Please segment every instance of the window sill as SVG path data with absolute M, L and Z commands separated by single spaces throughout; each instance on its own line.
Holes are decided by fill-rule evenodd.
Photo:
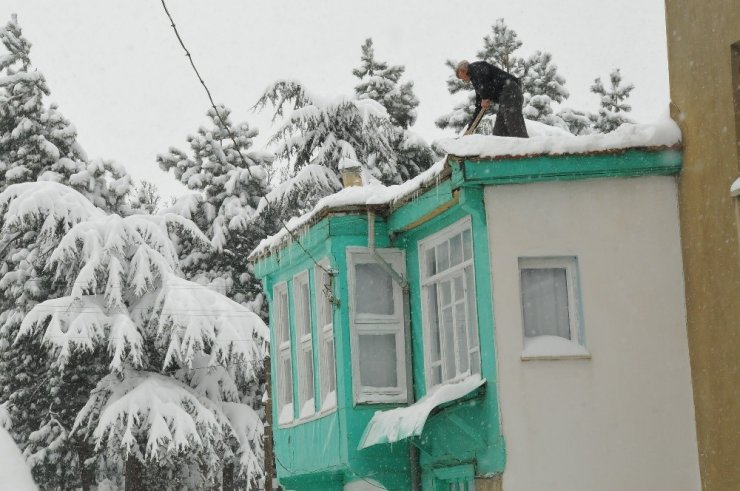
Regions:
M 320 419 L 333 413 L 337 410 L 336 406 L 333 406 L 312 414 L 303 418 L 291 420 L 291 421 L 279 424 L 278 427 L 280 429 L 288 429 L 307 423 Z
M 520 357 L 522 361 L 543 360 L 589 359 L 591 359 L 591 355 L 585 347 L 577 343 L 570 340 L 555 336 L 539 336 L 532 338 L 525 338 L 525 345 Z

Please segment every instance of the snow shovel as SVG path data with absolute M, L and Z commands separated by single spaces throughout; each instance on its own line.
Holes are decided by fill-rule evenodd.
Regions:
M 475 131 L 480 123 L 486 111 L 486 108 L 481 108 L 472 124 L 471 125 L 465 132 L 462 136 L 472 135 Z

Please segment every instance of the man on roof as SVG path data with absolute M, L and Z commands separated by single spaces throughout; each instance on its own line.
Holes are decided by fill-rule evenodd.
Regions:
M 485 61 L 479 61 L 470 63 L 465 59 L 456 65 L 456 77 L 465 82 L 469 82 L 473 85 L 476 95 L 475 112 L 467 128 L 469 130 L 480 121 L 479 112 L 489 110 L 494 103 L 498 103 L 499 107 L 492 135 L 529 138 L 522 113 L 523 97 L 521 86 L 518 78 Z

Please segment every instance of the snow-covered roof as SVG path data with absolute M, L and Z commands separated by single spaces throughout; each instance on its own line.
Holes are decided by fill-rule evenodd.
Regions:
M 527 125 L 530 135 L 529 139 L 496 137 L 481 135 L 471 135 L 456 139 L 447 139 L 436 142 L 452 156 L 494 159 L 541 155 L 554 155 L 598 153 L 631 148 L 648 148 L 673 147 L 681 142 L 681 132 L 677 125 L 669 118 L 664 118 L 655 124 L 624 124 L 612 133 L 575 136 L 561 130 L 543 135 L 540 127 L 545 125 L 528 121 Z
M 375 205 L 379 206 L 392 205 L 425 188 L 439 178 L 445 170 L 445 160 L 440 160 L 424 172 L 404 183 L 397 185 L 385 186 L 376 182 L 360 187 L 351 187 L 345 188 L 334 194 L 322 198 L 310 212 L 304 215 L 290 219 L 286 225 L 291 232 L 297 231 L 304 226 L 309 224 L 329 210 L 350 207 Z M 284 227 L 272 236 L 263 239 L 250 255 L 250 259 L 260 256 L 280 247 L 291 239 L 290 232 Z
M 667 115 L 655 124 L 625 124 L 611 133 L 574 136 L 564 130 L 533 121 L 526 121 L 529 139 L 480 135 L 471 135 L 458 138 L 441 140 L 436 143 L 452 157 L 494 160 L 550 155 L 588 154 L 620 151 L 632 148 L 644 148 L 655 149 L 676 147 L 681 141 L 681 132 L 677 125 Z M 449 170 L 444 158 L 416 177 L 399 185 L 385 186 L 376 182 L 360 187 L 346 188 L 332 195 L 322 198 L 310 212 L 286 222 L 290 232 L 284 227 L 274 235 L 262 240 L 248 258 L 255 259 L 280 248 L 289 242 L 292 234 L 298 234 L 300 229 L 318 220 L 333 210 L 341 211 L 351 208 L 392 206 L 401 203 L 442 179 Z
M 456 383 L 450 383 L 439 386 L 415 403 L 409 406 L 383 411 L 377 411 L 369 422 L 358 448 L 366 448 L 377 444 L 397 442 L 410 437 L 420 435 L 429 416 L 434 409 L 442 405 L 464 397 L 482 386 L 487 381 L 476 374 Z

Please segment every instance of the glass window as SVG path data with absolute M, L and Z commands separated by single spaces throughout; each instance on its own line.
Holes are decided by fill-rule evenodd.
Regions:
M 314 384 L 313 357 L 309 279 L 308 271 L 298 274 L 294 279 L 293 286 L 295 321 L 295 328 L 299 343 L 298 347 L 299 367 L 298 374 L 300 418 L 311 416 L 315 411 Z
M 394 315 L 393 280 L 389 273 L 379 264 L 372 263 L 356 264 L 355 273 L 356 288 L 355 291 L 355 300 L 356 312 L 359 314 L 382 315 Z
M 556 338 L 582 344 L 579 327 L 578 287 L 576 257 L 553 257 L 551 258 L 520 258 L 519 263 L 523 332 L 525 348 L 533 346 L 532 341 L 536 341 L 541 346 L 558 342 Z
M 332 277 L 325 271 L 329 269 L 329 262 L 323 262 L 320 267 L 315 268 L 316 288 L 315 296 L 317 305 L 318 330 L 320 339 L 319 346 L 319 355 L 320 397 L 319 406 L 323 412 L 336 407 L 336 378 L 333 323 L 333 286 Z
M 350 317 L 352 328 L 352 361 L 355 402 L 402 402 L 406 400 L 405 341 L 404 337 L 403 300 L 401 287 L 387 268 L 392 268 L 400 277 L 405 273 L 403 253 L 398 249 L 377 249 L 387 265 L 384 265 L 365 248 L 348 248 L 350 299 Z
M 275 327 L 278 357 L 277 364 L 277 384 L 279 424 L 284 424 L 293 420 L 293 394 L 291 349 L 288 300 L 288 292 L 286 283 L 282 283 L 275 286 L 273 296 L 275 315 Z
M 470 218 L 466 218 L 420 242 L 420 257 L 422 261 L 422 288 L 423 320 L 428 387 L 433 387 L 442 383 L 458 379 L 473 373 L 480 373 L 480 354 L 478 338 L 476 301 L 471 226 Z

